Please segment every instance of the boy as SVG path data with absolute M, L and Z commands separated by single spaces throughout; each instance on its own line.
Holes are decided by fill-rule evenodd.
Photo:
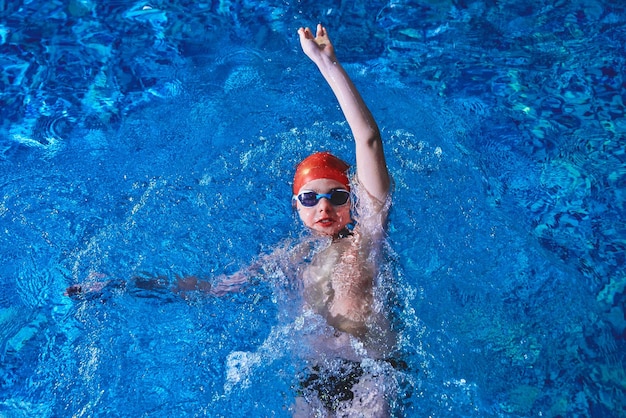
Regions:
M 317 359 L 302 383 L 302 396 L 297 400 L 295 414 L 303 416 L 311 415 L 313 411 L 342 415 L 385 416 L 389 413 L 384 395 L 382 379 L 364 371 L 359 362 L 364 358 L 384 358 L 392 350 L 393 340 L 384 316 L 374 309 L 373 285 L 377 270 L 376 255 L 381 247 L 389 204 L 390 180 L 386 165 L 380 133 L 374 118 L 350 79 L 336 58 L 334 48 L 324 27 L 318 24 L 315 37 L 309 28 L 299 28 L 298 33 L 303 51 L 316 65 L 336 96 L 354 137 L 356 152 L 357 183 L 354 187 L 358 222 L 352 231 L 347 228 L 352 222 L 349 194 L 351 189 L 346 173 L 348 165 L 329 153 L 316 153 L 306 158 L 297 167 L 293 186 L 294 200 L 300 219 L 315 235 L 326 236 L 331 240 L 327 247 L 315 254 L 302 273 L 305 307 L 324 318 L 336 331 L 333 336 L 314 343 L 324 355 Z M 338 355 L 333 360 L 331 351 Z

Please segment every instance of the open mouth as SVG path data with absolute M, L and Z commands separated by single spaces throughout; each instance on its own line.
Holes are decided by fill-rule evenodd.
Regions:
M 323 226 L 329 226 L 333 224 L 334 222 L 334 220 L 330 218 L 325 218 L 318 220 L 316 223 Z

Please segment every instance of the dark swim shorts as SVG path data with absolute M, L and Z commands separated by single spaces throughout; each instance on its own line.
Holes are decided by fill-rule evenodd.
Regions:
M 354 400 L 353 387 L 359 380 L 363 374 L 363 370 L 360 363 L 342 359 L 336 359 L 331 364 L 325 365 L 318 364 L 307 368 L 303 373 L 300 381 L 301 395 L 315 394 L 327 410 L 335 411 L 341 402 Z
M 337 410 L 341 402 L 350 401 L 354 400 L 355 395 L 353 391 L 354 385 L 358 383 L 365 372 L 362 367 L 360 362 L 337 358 L 322 364 L 317 364 L 307 367 L 304 371 L 299 374 L 300 387 L 298 391 L 298 395 L 307 398 L 315 396 L 327 410 L 334 412 Z M 391 357 L 381 360 L 387 363 L 394 369 L 398 371 L 407 371 L 409 366 L 403 359 Z

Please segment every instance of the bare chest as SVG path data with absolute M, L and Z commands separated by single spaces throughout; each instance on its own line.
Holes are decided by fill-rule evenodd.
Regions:
M 305 272 L 303 277 L 306 303 L 318 313 L 324 315 L 330 324 L 341 330 L 354 333 L 363 328 L 370 311 L 372 302 L 372 288 L 374 269 L 368 261 L 367 256 L 361 249 L 354 240 L 348 238 L 335 242 L 315 256 Z

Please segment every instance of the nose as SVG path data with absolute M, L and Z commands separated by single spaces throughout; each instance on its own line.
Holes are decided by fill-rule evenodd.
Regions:
M 332 210 L 332 205 L 328 199 L 326 198 L 321 198 L 317 205 L 318 207 L 318 211 L 321 212 L 330 212 L 331 208 Z

